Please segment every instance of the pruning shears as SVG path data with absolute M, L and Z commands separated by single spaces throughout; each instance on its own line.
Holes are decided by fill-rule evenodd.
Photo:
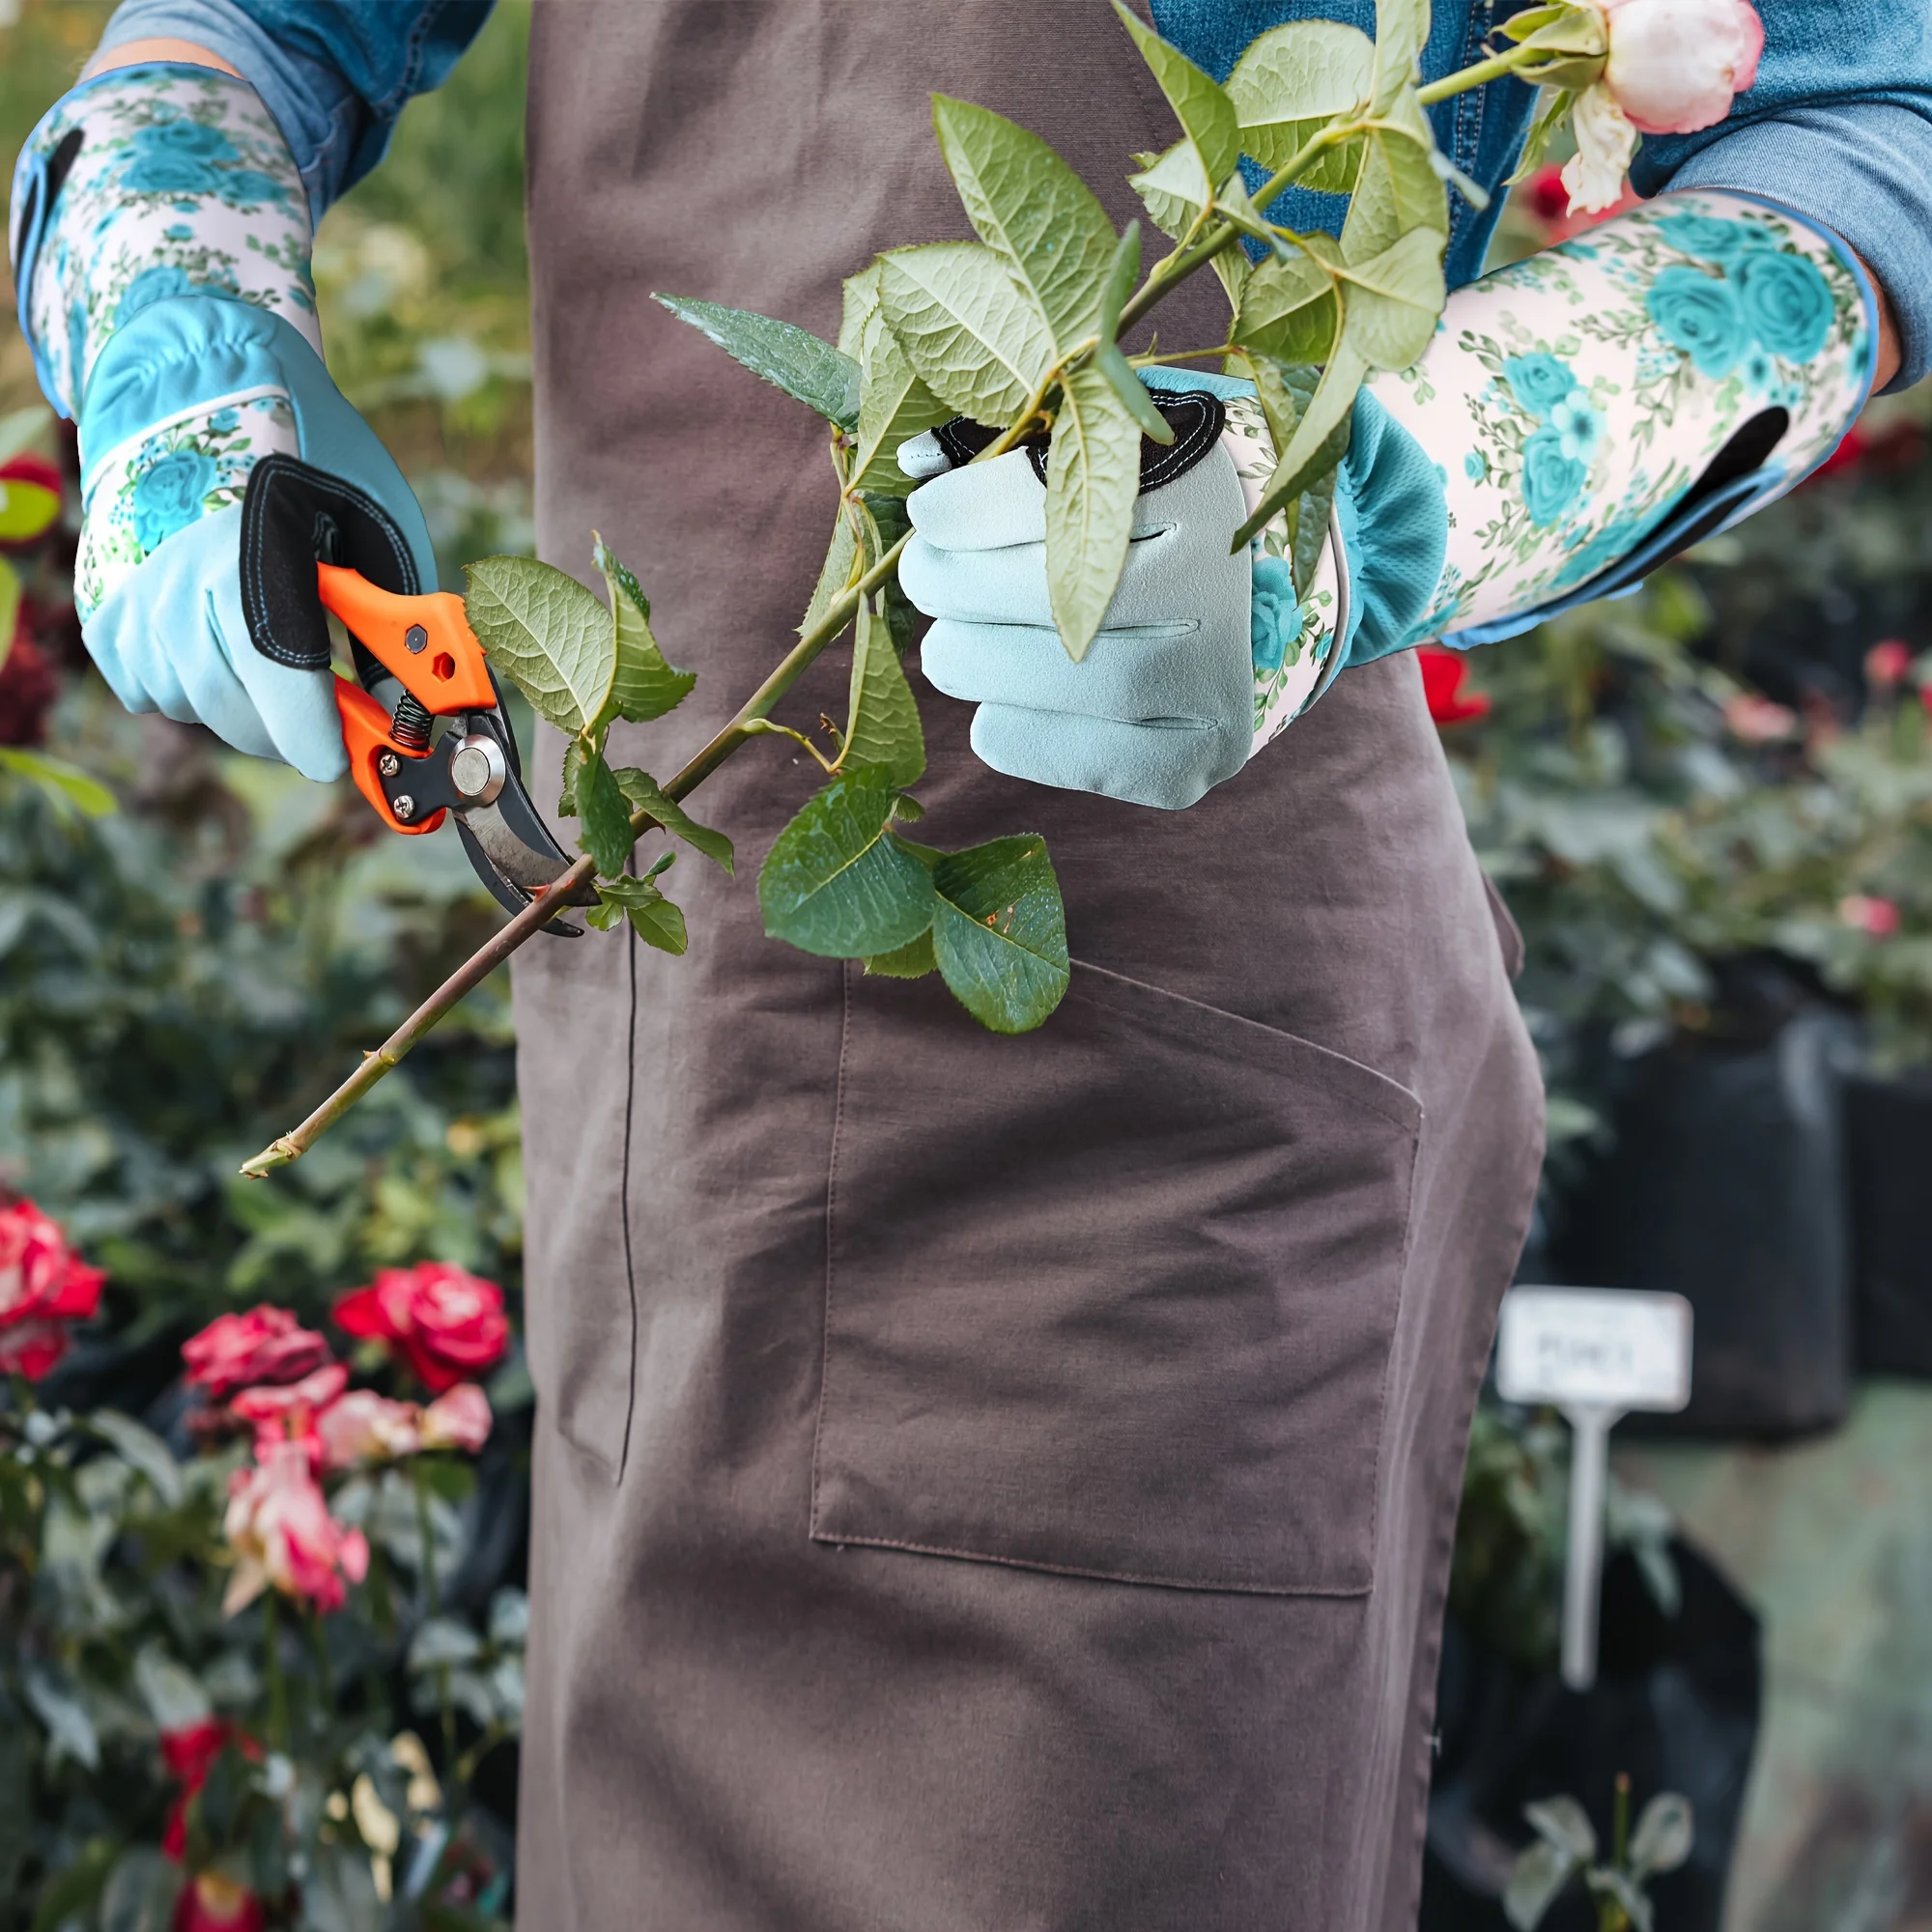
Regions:
M 336 673 L 335 696 L 354 782 L 389 830 L 407 836 L 428 835 L 451 815 L 478 879 L 506 910 L 517 913 L 554 883 L 574 863 L 542 821 L 522 781 L 520 755 L 498 685 L 455 593 L 402 594 L 384 589 L 355 569 L 323 561 L 315 565 L 321 604 L 342 621 L 354 640 L 357 682 Z M 572 937 L 583 929 L 559 918 L 544 929 Z M 438 718 L 451 721 L 439 736 L 434 733 Z

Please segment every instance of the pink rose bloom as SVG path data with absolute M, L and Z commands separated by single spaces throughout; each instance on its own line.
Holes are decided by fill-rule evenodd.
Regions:
M 1727 729 L 1743 743 L 1757 745 L 1776 743 L 1789 739 L 1797 729 L 1797 715 L 1789 708 L 1755 693 L 1742 692 L 1732 695 L 1724 703 L 1723 714 Z
M 1842 921 L 1874 938 L 1885 939 L 1894 935 L 1900 926 L 1900 913 L 1896 903 L 1886 898 L 1854 894 L 1846 896 L 1840 901 L 1838 911 Z
M 344 1365 L 329 1362 L 294 1384 L 249 1388 L 237 1394 L 229 1406 L 231 1415 L 255 1427 L 258 1460 L 277 1444 L 294 1441 L 303 1447 L 313 1465 L 322 1460 L 322 1448 L 317 1435 L 318 1415 L 342 1395 L 350 1374 Z
M 1714 126 L 1728 115 L 1733 96 L 1752 87 L 1764 42 L 1762 23 L 1748 0 L 1601 0 L 1608 34 L 1608 54 L 1603 81 L 1634 128 L 1647 133 L 1690 132 Z
M 68 1340 L 67 1322 L 89 1319 L 97 1312 L 105 1273 L 83 1263 L 69 1248 L 63 1229 L 30 1201 L 22 1200 L 0 1209 L 0 1372 L 18 1373 L 33 1381 L 45 1375 L 64 1354 Z
M 1888 690 L 1900 684 L 1909 672 L 1913 656 L 1908 645 L 1896 639 L 1884 640 L 1872 646 L 1865 655 L 1864 666 L 1867 680 L 1875 689 Z
M 217 1399 L 245 1384 L 293 1382 L 327 1359 L 327 1345 L 323 1335 L 301 1328 L 292 1312 L 264 1304 L 243 1314 L 224 1314 L 182 1346 L 189 1382 Z
M 495 1365 L 506 1349 L 510 1331 L 499 1287 L 448 1263 L 425 1262 L 412 1267 L 380 1270 L 372 1284 L 343 1295 L 332 1310 L 336 1322 L 353 1337 L 380 1340 L 398 1352 L 434 1395 Z
M 323 1468 L 333 1472 L 365 1463 L 392 1461 L 412 1455 L 422 1445 L 421 1429 L 422 1413 L 414 1404 L 394 1401 L 370 1390 L 358 1389 L 344 1394 L 323 1410 L 315 1423 Z
M 223 1533 L 238 1561 L 223 1603 L 224 1613 L 233 1615 L 271 1585 L 285 1595 L 309 1601 L 326 1612 L 342 1607 L 348 1582 L 359 1582 L 367 1573 L 369 1550 L 361 1530 L 346 1528 L 331 1517 L 302 1444 L 286 1441 L 272 1444 L 256 1466 L 237 1471 L 231 1482 Z
M 482 1389 L 473 1383 L 462 1383 L 444 1393 L 424 1409 L 421 1416 L 421 1446 L 427 1449 L 453 1447 L 472 1454 L 481 1449 L 491 1433 L 493 1417 L 488 1400 Z

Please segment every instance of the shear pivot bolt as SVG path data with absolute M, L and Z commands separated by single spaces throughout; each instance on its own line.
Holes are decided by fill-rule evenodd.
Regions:
M 391 810 L 398 820 L 407 823 L 413 817 L 415 810 L 415 804 L 412 796 L 406 793 L 398 795 L 391 800 Z
M 400 772 L 400 760 L 393 752 L 384 751 L 378 756 L 378 773 L 385 779 L 394 777 Z
M 406 649 L 412 654 L 418 654 L 427 646 L 428 635 L 426 629 L 420 625 L 412 625 L 407 629 L 404 639 Z
M 463 797 L 474 805 L 491 805 L 500 794 L 509 775 L 506 754 L 494 737 L 481 732 L 466 735 L 456 746 L 449 762 L 449 777 L 454 789 Z

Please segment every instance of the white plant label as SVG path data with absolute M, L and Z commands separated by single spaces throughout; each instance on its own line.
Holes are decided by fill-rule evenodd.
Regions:
M 1509 1292 L 1501 1310 L 1495 1382 L 1503 1398 L 1514 1403 L 1601 1406 L 1612 1410 L 1676 1411 L 1687 1406 L 1690 1385 L 1691 1308 L 1686 1299 L 1674 1293 L 1634 1291 L 1521 1286 Z

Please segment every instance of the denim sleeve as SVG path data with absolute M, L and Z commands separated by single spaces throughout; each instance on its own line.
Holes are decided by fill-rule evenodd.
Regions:
M 439 87 L 485 22 L 494 0 L 122 0 L 102 38 L 103 49 L 144 39 L 167 37 L 190 41 L 223 57 L 254 87 L 279 124 L 300 172 L 315 218 L 382 158 L 400 110 L 412 97 Z
M 1639 194 L 1692 187 L 1730 188 L 1785 204 L 1841 237 L 1862 257 L 1886 291 L 1902 337 L 1903 364 L 1892 389 L 1917 381 L 1932 369 L 1932 16 L 1922 5 L 1900 6 L 1893 0 L 1757 0 L 1767 38 L 1755 83 L 1721 125 L 1693 134 L 1644 138 L 1631 176 Z

